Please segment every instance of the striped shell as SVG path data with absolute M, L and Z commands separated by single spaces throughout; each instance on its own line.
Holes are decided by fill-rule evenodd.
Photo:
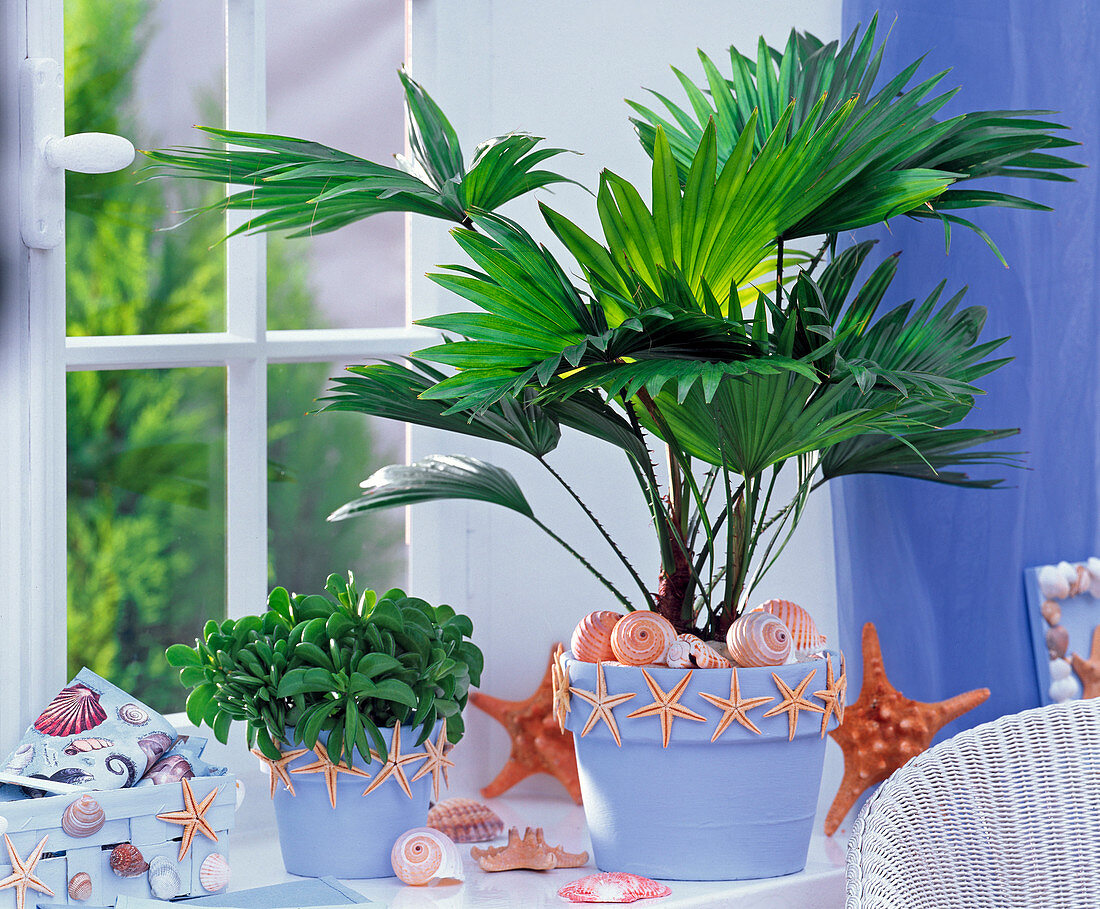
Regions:
M 395 874 L 403 883 L 411 885 L 423 885 L 433 880 L 462 879 L 463 875 L 461 856 L 455 843 L 441 831 L 428 827 L 412 828 L 398 838 L 391 851 L 391 863 Z
M 118 877 L 128 878 L 137 877 L 145 874 L 149 867 L 139 850 L 133 845 L 129 843 L 118 844 L 112 851 L 109 862 L 111 868 Z
M 690 634 L 680 634 L 670 647 L 667 659 L 668 666 L 676 668 L 730 668 L 731 663 L 698 637 Z
M 731 625 L 727 634 L 727 644 L 733 660 L 741 667 L 782 665 L 792 653 L 792 637 L 788 628 L 778 617 L 765 612 L 753 611 L 743 615 Z
M 106 820 L 104 811 L 97 801 L 90 795 L 84 795 L 74 801 L 67 806 L 62 815 L 61 826 L 66 834 L 75 838 L 87 837 L 99 831 L 104 825 Z
M 579 661 L 591 663 L 613 661 L 615 657 L 611 647 L 611 637 L 614 626 L 622 618 L 622 614 L 611 611 L 595 611 L 584 617 L 578 624 L 573 632 L 570 643 L 570 649 L 574 658 Z
M 648 611 L 635 611 L 621 618 L 614 627 L 611 638 L 611 645 L 614 655 L 619 662 L 628 665 L 642 665 L 665 664 L 670 647 L 676 638 L 676 632 L 671 623 L 660 614 Z
M 93 886 L 90 875 L 86 872 L 78 872 L 68 881 L 68 894 L 71 899 L 77 901 L 85 901 L 89 899 L 92 893 Z
M 676 640 L 670 645 L 666 658 L 667 666 L 674 668 L 689 668 L 693 666 L 691 659 L 691 640 L 694 636 L 685 634 L 677 636 Z
M 558 896 L 575 903 L 593 903 L 597 902 L 618 903 L 627 903 L 639 900 L 666 896 L 671 893 L 670 888 L 662 883 L 636 875 L 622 872 L 603 872 L 582 878 L 558 889 Z
M 111 747 L 115 744 L 112 739 L 88 737 L 89 738 L 79 738 L 72 740 L 64 750 L 65 755 L 75 756 L 80 753 L 98 750 Z
M 505 825 L 500 817 L 487 806 L 469 798 L 455 797 L 441 801 L 429 810 L 427 818 L 427 826 L 439 830 L 456 843 L 477 843 L 489 841 L 501 835 Z
M 206 857 L 200 867 L 200 881 L 203 888 L 209 892 L 215 892 L 227 888 L 230 878 L 230 867 L 224 856 L 215 852 Z
M 100 695 L 80 683 L 64 688 L 43 711 L 34 724 L 34 728 L 45 735 L 58 736 L 74 735 L 96 727 L 106 719 L 106 712 L 99 703 Z
M 148 880 L 151 893 L 158 899 L 169 900 L 179 895 L 181 890 L 181 878 L 174 861 L 164 856 L 156 856 L 151 860 L 148 875 Z
M 825 636 L 820 634 L 813 619 L 805 609 L 791 601 L 780 599 L 771 599 L 760 605 L 755 611 L 762 611 L 778 617 L 787 627 L 791 634 L 794 651 L 807 653 L 819 650 L 825 646 L 826 640 Z
M 150 717 L 147 711 L 136 703 L 129 703 L 118 708 L 117 713 L 118 717 L 128 724 L 136 726 L 142 726 L 149 722 Z

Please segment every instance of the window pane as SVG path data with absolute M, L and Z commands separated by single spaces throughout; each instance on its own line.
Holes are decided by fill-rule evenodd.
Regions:
M 336 0 L 321 4 L 272 3 L 267 6 L 268 55 L 267 60 L 268 132 L 311 139 L 384 164 L 404 148 L 403 97 L 397 73 L 404 56 L 404 5 L 390 0 Z M 298 261 L 312 305 L 294 310 L 281 307 L 278 300 L 269 300 L 268 328 L 281 329 L 400 326 L 406 324 L 404 248 L 404 217 L 386 213 L 316 237 L 288 240 L 278 235 L 269 242 L 269 264 L 273 271 L 288 267 L 288 260 Z
M 172 231 L 156 230 L 184 220 L 178 212 L 220 197 L 222 188 L 194 181 L 142 180 L 143 157 L 140 153 L 132 166 L 115 174 L 67 174 L 67 322 L 69 335 L 102 335 L 225 330 L 225 252 L 217 242 L 224 232 L 224 219 L 214 215 L 197 218 Z M 220 126 L 224 123 L 224 16 L 222 0 L 190 0 L 186 3 L 150 0 L 65 0 L 66 62 L 66 132 L 105 132 L 125 135 L 140 149 L 206 142 L 192 124 Z
M 68 375 L 68 657 L 71 676 L 84 664 L 161 711 L 182 710 L 186 693 L 162 655 L 169 643 L 194 641 L 206 619 L 225 615 L 225 369 L 201 369 L 77 372 Z
M 404 460 L 404 425 L 348 412 L 313 413 L 330 377 L 339 373 L 343 367 L 320 363 L 270 365 L 268 372 L 269 450 L 269 557 L 271 586 L 280 585 L 297 592 L 321 592 L 328 574 L 354 571 L 360 588 L 381 591 L 407 583 L 407 549 L 404 531 L 404 509 L 395 509 L 330 524 L 325 517 L 359 492 L 358 484 L 380 466 Z

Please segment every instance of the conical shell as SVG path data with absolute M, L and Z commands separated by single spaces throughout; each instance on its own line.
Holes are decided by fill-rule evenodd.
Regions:
M 104 811 L 97 801 L 89 795 L 84 795 L 77 799 L 67 806 L 62 816 L 61 825 L 66 834 L 75 838 L 87 837 L 99 831 L 104 825 L 106 819 Z
M 34 728 L 43 734 L 61 737 L 78 734 L 98 726 L 106 717 L 106 712 L 99 703 L 100 695 L 82 684 L 74 684 L 62 690 L 43 711 L 34 724 Z
M 611 638 L 611 645 L 615 657 L 619 662 L 629 665 L 642 665 L 665 664 L 669 648 L 676 639 L 676 632 L 671 623 L 660 614 L 648 611 L 636 611 L 623 616 L 614 627 Z
M 395 874 L 403 883 L 411 885 L 422 885 L 434 880 L 454 879 L 463 880 L 463 873 L 461 856 L 455 843 L 441 831 L 428 827 L 412 828 L 398 838 L 391 851 L 391 863 Z
M 130 843 L 118 844 L 112 851 L 109 862 L 111 868 L 118 877 L 128 878 L 141 876 L 148 871 L 149 866 L 145 861 L 140 851 Z
M 217 892 L 227 887 L 230 879 L 230 867 L 224 856 L 219 853 L 210 853 L 202 863 L 200 867 L 200 883 L 207 892 Z
M 794 650 L 805 653 L 816 651 L 824 647 L 826 642 L 825 636 L 820 634 L 812 617 L 804 608 L 790 601 L 781 599 L 771 599 L 760 605 L 757 609 L 776 616 L 785 624 L 791 633 Z
M 489 841 L 501 835 L 504 829 L 504 823 L 500 817 L 487 806 L 468 798 L 455 797 L 441 801 L 429 810 L 427 818 L 427 826 L 441 831 L 456 843 L 477 843 Z
M 733 660 L 739 665 L 744 667 L 782 665 L 791 654 L 793 642 L 789 629 L 780 619 L 770 613 L 753 611 L 743 615 L 731 625 L 727 634 L 727 644 Z
M 164 856 L 155 856 L 149 864 L 148 879 L 150 890 L 154 897 L 164 900 L 169 900 L 179 895 L 181 890 L 181 879 L 175 861 Z
M 93 886 L 90 875 L 86 872 L 78 872 L 68 881 L 68 894 L 71 899 L 77 901 L 85 901 L 89 899 L 92 893 Z
M 609 611 L 595 611 L 586 616 L 578 623 L 571 637 L 570 649 L 574 657 L 579 661 L 593 663 L 611 661 L 615 659 L 611 646 L 611 636 L 614 626 L 623 617 L 620 613 Z

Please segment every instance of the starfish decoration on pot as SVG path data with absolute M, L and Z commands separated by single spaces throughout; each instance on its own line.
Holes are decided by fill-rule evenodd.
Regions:
M 270 796 L 273 800 L 277 787 L 277 783 L 281 780 L 290 794 L 294 796 L 295 792 L 291 778 L 287 771 L 288 765 L 299 757 L 307 753 L 309 749 L 302 748 L 284 752 L 280 752 L 281 756 L 279 760 L 273 760 L 258 749 L 251 749 L 251 753 L 258 757 L 268 768 L 270 779 Z
M 689 670 L 686 676 L 669 692 L 665 692 L 650 675 L 647 670 L 643 669 L 643 675 L 654 699 L 653 703 L 638 709 L 628 714 L 628 718 L 637 718 L 656 715 L 660 717 L 662 732 L 662 747 L 668 747 L 672 723 L 675 717 L 705 722 L 704 717 L 679 703 L 679 699 L 689 683 L 694 670 Z
M 844 773 L 839 789 L 825 820 L 825 833 L 831 837 L 864 790 L 882 781 L 912 757 L 927 749 L 936 733 L 945 725 L 985 701 L 989 696 L 989 689 L 977 689 L 938 703 L 924 703 L 909 699 L 896 690 L 887 679 L 879 640 L 873 622 L 864 624 L 862 636 L 863 680 L 859 698 L 846 708 L 842 724 L 828 734 L 840 745 L 844 755 Z
M 572 690 L 569 684 L 567 671 L 564 662 L 564 647 L 560 642 L 553 651 L 551 668 L 552 678 L 552 693 L 553 713 L 558 722 L 559 729 L 564 735 L 566 718 L 570 708 L 570 697 Z
M 1090 655 L 1087 661 L 1075 653 L 1070 656 L 1073 669 L 1083 683 L 1083 698 L 1088 699 L 1100 696 L 1100 624 L 1094 630 L 1092 639 Z
M 433 745 L 430 739 L 425 740 L 424 745 L 425 749 L 424 762 L 411 779 L 413 783 L 428 773 L 432 773 L 432 802 L 439 802 L 439 780 L 441 775 L 445 784 L 449 787 L 448 768 L 455 766 L 454 762 L 446 756 L 451 747 L 446 737 L 446 723 L 444 722 L 441 728 L 437 743 Z
M 27 888 L 54 897 L 54 892 L 33 874 L 48 839 L 48 834 L 42 838 L 29 856 L 25 859 L 20 858 L 9 837 L 5 834 L 5 840 L 13 872 L 7 877 L 0 881 L 0 890 L 15 889 L 17 909 L 25 909 Z
M 204 816 L 206 812 L 214 801 L 220 789 L 216 788 L 206 795 L 201 802 L 197 802 L 188 780 L 184 778 L 181 783 L 184 805 L 184 810 L 155 815 L 157 818 L 168 823 L 181 825 L 184 829 L 178 860 L 182 861 L 191 847 L 196 832 L 200 832 L 210 840 L 217 841 L 217 835 Z
M 700 692 L 700 696 L 713 705 L 723 710 L 723 714 L 711 739 L 713 743 L 727 728 L 735 719 L 742 726 L 758 735 L 762 734 L 760 729 L 747 717 L 747 711 L 775 699 L 767 696 L 751 698 L 742 698 L 740 694 L 737 668 L 732 668 L 729 699 L 725 699 L 718 696 Z
M 776 673 L 772 672 L 772 677 L 783 698 L 780 703 L 763 714 L 765 718 L 777 715 L 781 713 L 787 713 L 789 729 L 788 741 L 792 741 L 796 732 L 800 709 L 822 714 L 824 709 L 803 697 L 805 690 L 816 673 L 814 668 L 795 689 L 791 689 Z
M 608 695 L 606 685 L 603 662 L 597 662 L 597 691 L 593 692 L 575 688 L 570 689 L 573 694 L 592 705 L 592 710 L 588 719 L 581 732 L 582 737 L 587 735 L 599 720 L 603 720 L 609 728 L 617 746 L 621 747 L 621 738 L 617 723 L 613 715 L 613 708 L 618 705 L 635 697 L 635 693 L 627 693 L 616 695 Z
M 533 694 L 524 701 L 507 701 L 476 692 L 470 693 L 470 702 L 504 725 L 512 741 L 509 759 L 493 781 L 480 790 L 484 798 L 497 797 L 524 778 L 537 773 L 548 773 L 559 780 L 577 804 L 582 802 L 572 733 L 561 731 L 553 712 L 553 670 L 554 658 L 552 652 L 543 679 Z
M 814 692 L 813 696 L 823 702 L 824 706 L 821 730 L 821 738 L 825 737 L 827 730 L 827 725 L 831 715 L 835 715 L 839 724 L 843 722 L 844 708 L 844 700 L 847 684 L 844 657 L 841 653 L 841 669 L 840 676 L 835 678 L 830 656 L 826 654 L 827 670 L 826 689 Z
M 337 783 L 338 774 L 343 773 L 370 779 L 370 774 L 357 768 L 351 767 L 342 761 L 338 763 L 332 762 L 325 745 L 318 741 L 313 749 L 318 759 L 312 763 L 290 770 L 294 774 L 310 774 L 319 773 L 323 774 L 325 783 L 332 808 L 336 809 Z
M 387 757 L 381 769 L 362 795 L 366 796 L 376 789 L 383 781 L 392 775 L 410 799 L 412 795 L 408 780 L 405 774 L 404 765 L 414 761 L 423 760 L 428 756 L 424 753 L 401 754 L 401 725 L 395 725 Z M 372 759 L 382 760 L 380 754 L 372 748 L 370 752 Z

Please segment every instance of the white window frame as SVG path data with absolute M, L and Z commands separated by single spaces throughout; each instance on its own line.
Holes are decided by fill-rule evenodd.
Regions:
M 65 243 L 53 249 L 27 249 L 19 237 L 18 174 L 19 65 L 24 57 L 63 59 L 63 0 L 22 0 L 4 5 L 4 61 L 0 79 L 5 104 L 0 109 L 0 157 L 6 177 L 0 184 L 0 222 L 3 226 L 2 301 L 0 308 L 0 581 L 0 741 L 14 741 L 37 710 L 66 682 L 66 373 L 71 371 L 203 367 L 224 367 L 227 373 L 226 474 L 226 598 L 229 617 L 255 612 L 266 599 L 268 554 L 267 505 L 267 367 L 272 364 L 314 362 L 362 362 L 371 358 L 400 356 L 434 339 L 434 333 L 413 327 L 372 329 L 266 330 L 266 236 L 239 236 L 227 242 L 226 328 L 224 332 L 127 336 L 65 337 Z M 225 0 L 227 128 L 262 133 L 266 123 L 266 63 L 265 0 Z M 241 224 L 243 213 L 232 212 L 227 228 Z

